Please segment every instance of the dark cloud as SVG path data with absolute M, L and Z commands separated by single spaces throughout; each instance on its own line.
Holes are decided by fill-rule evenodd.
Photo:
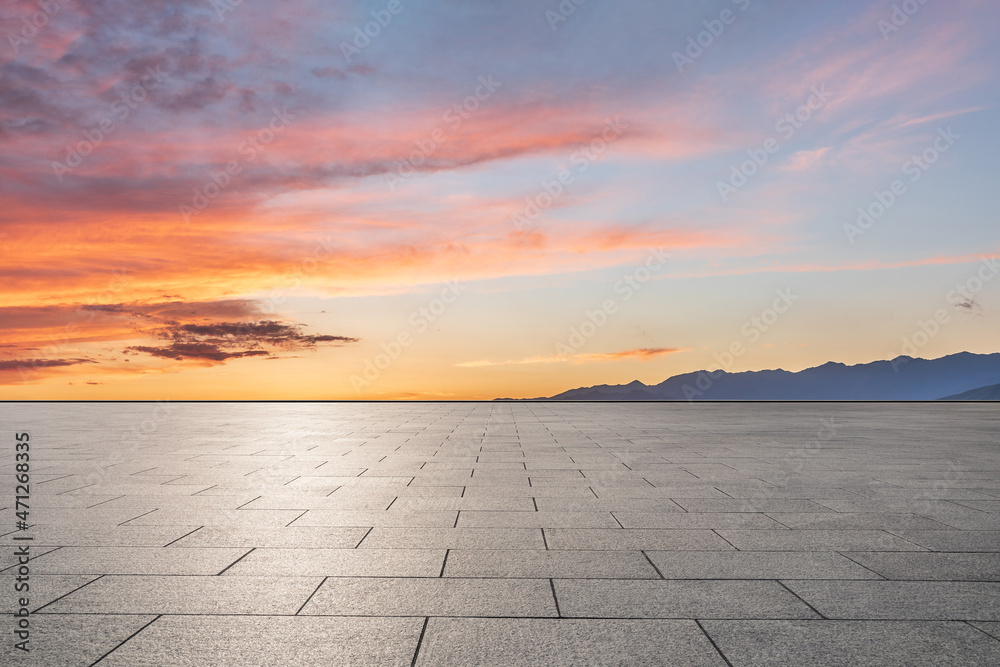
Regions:
M 89 363 L 98 363 L 93 360 L 76 358 L 78 359 L 30 359 L 10 360 L 0 361 L 0 371 L 30 370 L 40 368 L 61 367 Z
M 170 344 L 162 347 L 146 346 L 133 346 L 126 348 L 126 352 L 147 354 L 157 357 L 178 360 L 194 359 L 221 362 L 236 358 L 253 357 L 273 357 L 275 351 L 295 351 L 313 348 L 320 344 L 344 344 L 356 342 L 360 339 L 344 336 L 306 333 L 302 325 L 267 320 L 254 322 L 221 322 L 201 324 L 172 324 L 148 333 L 160 339 L 170 340 Z
M 267 343 L 272 345 L 301 347 L 312 346 L 318 343 L 331 342 L 347 343 L 358 342 L 358 338 L 328 335 L 314 335 L 303 333 L 301 325 L 283 323 L 275 321 L 261 321 L 259 322 L 242 322 L 238 323 L 226 322 L 210 324 L 184 324 L 165 329 L 158 332 L 159 337 L 168 338 L 181 341 L 200 340 L 209 340 L 215 343 L 223 342 L 227 344 Z
M 170 301 L 147 303 L 82 304 L 78 303 L 38 306 L 0 307 L 0 323 L 12 323 L 8 325 L 18 329 L 64 328 L 68 324 L 83 328 L 88 325 L 131 320 L 140 325 L 147 326 L 151 323 L 161 326 L 175 324 L 179 322 L 243 319 L 259 317 L 260 306 L 255 301 L 230 299 L 198 302 Z M 7 327 L 0 324 L 0 331 Z
M 232 352 L 222 351 L 219 346 L 207 343 L 174 343 L 167 347 L 134 346 L 125 349 L 128 351 L 145 353 L 157 357 L 178 360 L 197 359 L 221 362 L 235 358 L 259 356 L 270 356 L 270 353 L 264 350 L 247 350 Z
M 132 312 L 123 304 L 86 304 L 81 306 L 80 305 L 80 310 L 87 311 L 91 311 L 111 313 L 127 313 Z
M 201 302 L 172 301 L 152 303 L 72 304 L 0 308 L 0 322 L 8 322 L 20 330 L 35 330 L 35 340 L 45 339 L 45 330 L 57 332 L 65 344 L 101 341 L 134 341 L 138 338 L 147 338 L 151 343 L 123 348 L 116 346 L 105 351 L 121 350 L 126 356 L 142 355 L 181 362 L 192 360 L 219 364 L 238 358 L 282 358 L 290 354 L 315 349 L 318 345 L 339 346 L 357 342 L 355 337 L 309 332 L 302 324 L 260 319 L 260 303 L 250 300 L 231 299 Z M 26 358 L 35 348 L 26 341 L 18 345 L 3 343 L 0 347 L 15 349 L 7 354 L 26 357 L 0 362 L 0 371 L 31 371 L 89 363 L 97 364 L 109 359 L 48 359 Z

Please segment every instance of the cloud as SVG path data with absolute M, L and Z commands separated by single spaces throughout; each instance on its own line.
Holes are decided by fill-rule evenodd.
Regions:
M 289 324 L 276 321 L 261 321 L 257 322 L 223 322 L 207 324 L 175 324 L 149 332 L 157 338 L 172 340 L 169 345 L 163 347 L 145 346 L 147 345 L 126 347 L 125 352 L 144 353 L 157 357 L 178 360 L 192 359 L 206 361 L 223 362 L 230 359 L 249 357 L 271 357 L 274 350 L 295 351 L 312 348 L 324 343 L 344 344 L 358 342 L 357 338 L 343 336 L 306 334 L 300 324 Z
M 0 361 L 0 371 L 17 371 L 15 370 L 29 371 L 41 368 L 47 368 L 71 366 L 81 364 L 98 363 L 90 359 L 32 359 L 6 360 Z
M 205 302 L 168 301 L 148 303 L 68 304 L 0 308 L 0 335 L 9 354 L 26 358 L 0 362 L 0 370 L 22 370 L 21 380 L 43 378 L 53 373 L 45 370 L 81 364 L 96 364 L 104 372 L 144 373 L 150 370 L 176 370 L 186 362 L 214 365 L 241 358 L 281 358 L 290 353 L 312 350 L 320 346 L 341 346 L 357 342 L 356 337 L 309 332 L 303 324 L 272 319 L 260 319 L 261 305 L 253 300 L 220 300 Z M 122 352 L 126 361 L 136 360 L 137 354 L 159 361 L 152 367 L 140 363 L 120 364 Z M 66 353 L 88 355 L 70 358 Z M 7 375 L 6 382 L 18 380 Z
M 133 346 L 126 348 L 126 352 L 140 352 L 149 354 L 153 356 L 177 360 L 194 359 L 222 362 L 229 359 L 256 356 L 270 356 L 270 353 L 264 350 L 249 350 L 234 352 L 226 352 L 221 350 L 219 346 L 207 343 L 174 343 L 167 347 Z
M 575 363 L 599 363 L 629 359 L 636 359 L 642 361 L 649 361 L 658 357 L 666 355 L 690 350 L 692 348 L 640 348 L 612 353 L 595 353 L 574 355 Z
M 513 365 L 564 363 L 583 364 L 612 362 L 632 359 L 643 361 L 649 361 L 661 356 L 690 350 L 692 348 L 639 348 L 609 353 L 581 353 L 562 355 L 542 355 L 516 360 L 498 361 L 482 360 L 459 363 L 455 366 L 466 368 L 474 368 Z

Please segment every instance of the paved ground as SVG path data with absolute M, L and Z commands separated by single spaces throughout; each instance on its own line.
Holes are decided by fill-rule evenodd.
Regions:
M 20 665 L 575 665 L 1000 665 L 1000 411 L 992 405 L 722 404 L 7 404 L 0 404 L 2 533 L 14 529 L 14 432 L 31 432 L 30 530 L 3 535 L 0 663 Z M 15 536 L 31 536 L 30 594 L 15 593 Z M 30 598 L 30 654 L 13 649 L 19 595 Z

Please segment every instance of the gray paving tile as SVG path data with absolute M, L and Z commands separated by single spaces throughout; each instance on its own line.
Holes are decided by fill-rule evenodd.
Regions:
M 110 505 L 116 501 L 121 505 L 127 504 L 120 502 L 127 496 L 117 495 L 98 496 L 50 495 L 31 498 L 31 506 L 36 509 L 43 508 L 76 508 L 81 509 L 100 504 Z M 77 466 L 72 466 L 68 473 L 78 473 Z
M 846 556 L 888 579 L 897 580 L 993 581 L 1000 582 L 1000 553 L 925 553 L 903 552 L 892 553 L 884 552 L 844 552 Z
M 706 631 L 734 667 L 835 667 L 875 666 L 882 667 L 936 667 L 940 665 L 987 665 L 1000 663 L 1000 644 L 963 623 L 951 622 L 806 621 L 764 620 L 707 620 L 702 623 Z
M 814 501 L 803 499 L 761 498 L 756 499 L 716 498 L 684 498 L 678 499 L 677 504 L 685 510 L 691 512 L 830 512 L 834 511 Z
M 100 663 L 112 667 L 159 667 L 166 665 L 181 667 L 231 667 L 235 665 L 266 665 L 270 667 L 295 667 L 313 665 L 410 667 L 424 620 L 415 618 L 258 617 L 252 616 L 163 616 Z
M 347 549 L 354 548 L 368 532 L 368 527 L 291 527 L 271 529 L 230 528 L 219 526 L 205 526 L 172 543 L 169 548 L 235 547 L 310 548 Z
M 880 579 L 879 575 L 837 553 L 823 552 L 787 552 L 739 551 L 651 551 L 645 552 L 665 579 Z
M 412 577 L 436 577 L 440 575 L 446 551 L 442 549 L 300 549 L 261 548 L 254 551 L 227 570 L 223 576 L 265 576 L 277 573 L 293 573 L 299 576 Z
M 475 495 L 471 493 L 465 493 L 467 489 L 463 486 L 456 486 L 408 486 L 394 491 L 398 497 L 463 497 L 463 495 L 471 497 Z M 344 491 L 349 491 L 352 493 L 363 493 L 360 491 L 347 489 L 343 487 L 336 492 L 336 495 L 347 495 Z
M 466 511 L 496 511 L 513 512 L 518 511 L 533 512 L 537 510 L 531 498 L 471 497 L 446 498 L 424 497 L 413 497 L 409 498 L 396 498 L 389 508 L 391 512 L 443 511 L 459 510 Z
M 613 511 L 664 512 L 682 512 L 686 510 L 669 498 L 597 498 L 593 496 L 589 498 L 536 498 L 535 502 L 539 511 L 560 512 L 590 512 Z
M 816 613 L 777 582 L 771 581 L 702 581 L 680 580 L 632 581 L 616 580 L 567 579 L 554 581 L 555 592 L 561 613 L 566 617 L 631 618 L 688 618 L 692 619 L 721 618 L 817 618 Z
M 57 526 L 61 525 L 74 526 L 94 526 L 95 531 L 107 527 L 113 527 L 145 514 L 151 509 L 147 507 L 139 508 L 134 506 L 128 507 L 108 508 L 103 505 L 92 508 L 77 508 L 73 509 L 59 508 L 42 508 L 31 513 L 34 524 Z
M 1000 514 L 977 511 L 973 513 L 962 516 L 953 515 L 951 516 L 927 514 L 939 522 L 951 528 L 973 531 L 1000 531 Z
M 996 622 L 969 622 L 969 624 L 982 631 L 990 635 L 995 639 L 1000 640 L 1000 623 Z
M 155 496 L 143 496 L 137 497 L 121 496 L 98 506 L 104 508 L 118 508 L 122 507 L 135 508 L 139 510 L 136 514 L 140 514 L 152 509 L 169 509 L 233 510 L 245 505 L 249 507 L 249 503 L 261 495 L 253 490 L 238 494 L 232 495 Z M 290 509 L 287 504 L 282 507 L 273 509 Z M 63 499 L 69 496 L 58 496 Z
M 308 615 L 408 616 L 540 617 L 556 617 L 557 613 L 549 579 L 524 579 L 518 580 L 439 578 L 333 578 L 327 579 L 300 613 Z
M 279 528 L 293 521 L 301 514 L 301 510 L 235 510 L 226 512 L 212 509 L 198 510 L 182 509 L 178 510 L 167 508 L 154 511 L 131 520 L 125 525 L 132 526 L 160 526 L 179 525 L 183 526 L 218 525 Z
M 1000 583 L 917 581 L 812 581 L 786 580 L 786 585 L 826 617 L 836 619 L 863 620 L 969 620 L 992 621 L 1000 620 Z
M 293 576 L 242 577 L 210 576 L 105 576 L 46 607 L 42 613 L 106 614 L 111 613 L 140 614 L 294 614 L 322 582 L 322 577 Z
M 533 550 L 451 550 L 444 571 L 444 577 L 552 578 L 611 578 L 626 579 L 659 578 L 647 559 L 638 551 L 555 551 Z
M 453 527 L 458 516 L 458 511 L 444 511 L 406 512 L 337 510 L 309 510 L 290 525 L 297 527 L 364 526 L 431 527 Z
M 358 549 L 545 549 L 544 541 L 541 529 L 508 528 L 425 528 L 375 527 L 359 545 Z
M 108 476 L 94 483 L 89 479 L 78 479 L 80 486 L 69 490 L 61 489 L 49 489 L 50 492 L 68 495 L 81 495 L 85 496 L 102 495 L 183 496 L 193 495 L 211 486 L 212 482 L 190 485 L 177 484 L 171 485 L 163 482 L 182 477 L 182 474 L 174 474 L 164 477 L 150 475 Z
M 824 551 L 845 550 L 923 551 L 923 548 L 886 532 L 874 530 L 741 530 L 743 531 L 723 529 L 718 531 L 720 535 L 735 546 L 738 550 L 753 551 Z
M 242 548 L 206 548 L 195 550 L 185 550 L 165 548 L 131 547 L 66 547 L 47 554 L 32 563 L 32 572 L 40 574 L 88 574 L 215 575 L 244 555 L 249 550 Z
M 151 621 L 156 616 L 92 615 L 39 615 L 31 615 L 30 638 L 28 655 L 16 648 L 11 636 L 5 636 L 0 645 L 0 663 L 11 666 L 26 665 L 41 667 L 75 667 L 92 664 Z
M 24 557 L 23 552 L 20 547 L 12 547 L 0 547 L 0 572 L 12 573 L 21 566 Z M 58 550 L 58 547 L 50 546 L 47 547 L 40 546 L 36 547 L 29 547 L 28 552 L 28 559 L 32 562 L 29 566 L 32 571 L 34 571 L 34 560 L 47 554 Z
M 624 528 L 696 529 L 785 529 L 784 525 L 760 513 L 721 513 L 717 512 L 699 513 L 690 512 L 684 513 L 660 513 L 615 511 L 614 515 Z
M 892 531 L 902 538 L 931 550 L 938 551 L 967 552 L 1000 552 L 1000 531 L 965 531 L 957 530 L 941 531 L 936 530 L 932 531 Z
M 430 618 L 416 664 L 420 667 L 461 667 L 472 665 L 487 667 L 506 667 L 510 665 L 525 667 L 549 667 L 553 665 L 594 666 L 662 666 L 667 655 L 673 664 L 695 667 L 724 667 L 724 662 L 695 623 L 688 621 L 609 620 L 475 619 Z
M 1000 499 L 995 500 L 984 500 L 962 501 L 956 501 L 959 505 L 986 512 L 993 513 L 1000 513 Z M 1000 473 L 995 472 L 991 474 L 995 477 L 1000 477 Z
M 17 608 L 18 598 L 25 597 L 29 600 L 29 610 L 34 611 L 58 598 L 79 588 L 98 578 L 94 575 L 43 575 L 30 573 L 28 581 L 17 581 L 14 574 L 0 575 L 0 589 L 8 593 L 0 599 L 0 613 L 14 613 Z M 19 591 L 15 589 L 15 585 L 28 583 L 28 589 Z
M 464 528 L 472 527 L 511 528 L 621 528 L 610 512 L 519 512 L 506 512 L 462 511 L 458 517 L 457 527 Z
M 33 531 L 34 538 L 33 543 L 35 547 L 52 546 L 75 546 L 79 547 L 90 546 L 145 546 L 150 547 L 163 546 L 198 528 L 198 525 L 173 526 L 134 526 L 96 527 L 52 526 L 39 525 Z M 13 539 L 14 533 L 0 538 L 0 544 L 17 544 Z
M 950 526 L 916 514 L 876 513 L 785 513 L 773 512 L 766 515 L 790 528 L 821 530 L 825 529 L 872 530 L 898 531 L 903 530 L 949 530 Z
M 367 495 L 313 495 L 289 492 L 285 493 L 272 493 L 252 500 L 241 508 L 246 510 L 295 509 L 300 511 L 311 510 L 356 510 L 379 511 L 386 510 L 397 498 L 395 492 L 385 493 L 378 491 Z
M 593 498 L 594 496 L 589 487 L 549 487 L 543 488 L 526 486 L 522 487 L 510 487 L 509 485 L 496 484 L 492 485 L 467 486 L 463 497 L 478 498 L 484 497 L 519 498 Z
M 668 530 L 646 529 L 618 529 L 544 529 L 547 548 L 554 550 L 644 550 L 648 549 L 669 550 L 733 550 L 732 546 L 711 530 Z
M 598 498 L 635 498 L 658 499 L 707 498 L 725 498 L 730 497 L 713 486 L 705 484 L 706 485 L 693 485 L 662 487 L 623 487 L 595 486 L 591 487 Z

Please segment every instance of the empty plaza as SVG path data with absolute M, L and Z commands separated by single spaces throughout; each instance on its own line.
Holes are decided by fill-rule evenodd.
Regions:
M 19 665 L 498 665 L 1000 665 L 1000 410 L 990 404 L 646 403 L 160 403 L 7 403 L 0 405 L 3 487 L 2 637 L 0 663 Z M 30 435 L 29 521 L 18 528 L 16 434 Z M 27 652 L 15 647 L 22 597 L 27 603 Z

